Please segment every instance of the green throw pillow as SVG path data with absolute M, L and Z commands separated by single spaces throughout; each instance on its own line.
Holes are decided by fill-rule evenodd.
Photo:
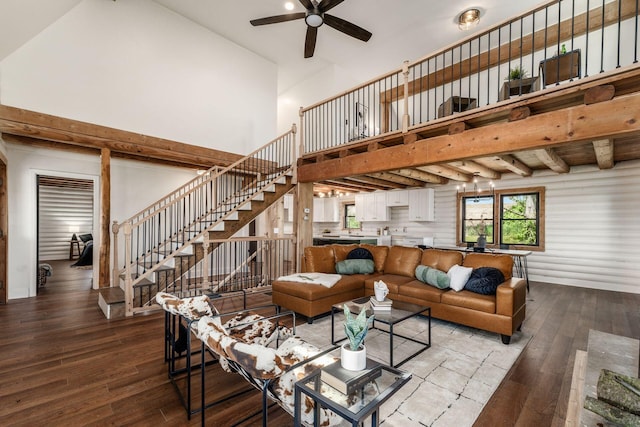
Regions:
M 422 282 L 433 286 L 439 289 L 444 289 L 449 288 L 450 284 L 450 279 L 446 273 L 437 269 L 422 265 L 418 265 L 416 268 L 415 273 L 416 278 Z
M 346 275 L 357 274 L 370 274 L 374 272 L 374 261 L 370 259 L 347 259 L 336 263 L 335 269 L 338 274 Z

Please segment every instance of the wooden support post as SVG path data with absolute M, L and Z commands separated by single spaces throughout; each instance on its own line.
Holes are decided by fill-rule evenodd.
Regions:
M 111 152 L 109 148 L 101 148 L 101 172 L 100 191 L 101 203 L 100 226 L 99 272 L 99 288 L 110 287 L 110 228 L 110 191 L 111 187 L 110 174 L 110 164 Z
M 297 247 L 298 251 L 296 259 L 300 262 L 304 248 L 313 244 L 313 183 L 298 183 L 296 187 L 297 191 L 297 209 L 296 211 L 298 227 L 297 238 L 298 243 Z
M 125 287 L 124 291 L 125 295 L 125 310 L 126 316 L 133 316 L 133 300 L 132 277 L 133 272 L 131 269 L 131 243 L 132 225 L 130 221 L 124 222 L 125 250 Z
M 119 226 L 117 221 L 113 221 L 112 227 L 113 239 L 113 247 L 112 268 L 111 287 L 115 287 L 119 286 L 119 274 L 118 267 L 119 263 L 118 256 L 118 240 Z

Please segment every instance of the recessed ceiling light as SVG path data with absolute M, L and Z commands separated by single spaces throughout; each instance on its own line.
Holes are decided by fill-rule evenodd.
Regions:
M 294 4 L 291 2 L 286 2 L 284 5 L 285 9 L 288 10 L 293 10 L 294 8 Z
M 478 25 L 480 18 L 480 9 L 469 9 L 461 13 L 458 18 L 458 26 L 460 30 L 468 30 L 474 26 Z

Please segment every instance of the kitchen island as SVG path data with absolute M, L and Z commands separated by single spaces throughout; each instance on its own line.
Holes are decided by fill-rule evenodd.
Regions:
M 347 235 L 323 235 L 319 236 L 315 236 L 313 239 L 313 246 L 320 246 L 334 244 L 367 244 L 378 245 L 378 239 L 383 236 Z

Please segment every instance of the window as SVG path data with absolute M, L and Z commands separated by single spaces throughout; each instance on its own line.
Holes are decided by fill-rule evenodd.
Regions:
M 539 208 L 538 200 L 539 198 L 537 193 L 524 194 L 500 195 L 500 201 L 501 210 L 500 227 L 501 233 L 500 240 L 501 244 L 516 245 L 528 245 L 539 246 L 539 220 L 538 216 Z
M 462 194 L 458 196 L 458 220 L 457 241 L 461 243 L 475 244 L 480 236 L 484 235 L 487 245 L 535 250 L 544 250 L 544 187 L 502 190 L 495 190 L 494 194 L 485 196 L 466 196 Z
M 344 206 L 343 210 L 344 214 L 343 219 L 343 225 L 345 229 L 360 229 L 361 226 L 359 221 L 356 218 L 356 213 L 355 204 L 348 203 L 343 205 Z
M 463 216 L 464 220 L 462 233 L 463 233 L 462 241 L 466 243 L 476 243 L 481 235 L 486 238 L 486 243 L 494 243 L 493 237 L 494 233 L 493 221 L 494 215 L 494 197 L 490 196 L 485 197 L 463 197 Z

